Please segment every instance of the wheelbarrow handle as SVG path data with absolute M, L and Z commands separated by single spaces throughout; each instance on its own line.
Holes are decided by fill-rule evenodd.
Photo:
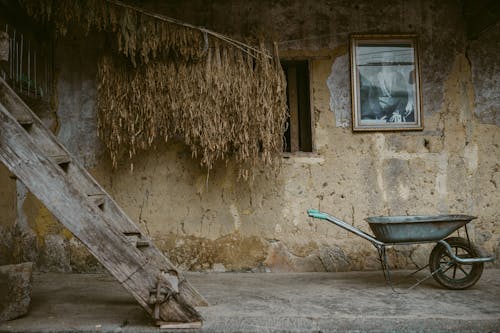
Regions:
M 340 227 L 361 237 L 369 241 L 376 247 L 385 246 L 384 242 L 379 241 L 371 235 L 370 235 L 359 229 L 337 218 L 315 209 L 308 209 L 307 212 L 310 217 L 316 218 L 328 221 Z
M 467 258 L 461 258 L 456 255 L 450 245 L 444 240 L 439 240 L 438 243 L 445 247 L 446 251 L 447 251 L 449 256 L 455 261 L 461 264 L 472 264 L 477 263 L 492 262 L 496 259 L 492 257 L 487 257 Z

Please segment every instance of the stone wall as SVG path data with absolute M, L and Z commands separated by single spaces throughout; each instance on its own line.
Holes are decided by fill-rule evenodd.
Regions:
M 500 135 L 498 124 L 497 84 L 499 76 L 498 28 L 488 31 L 477 41 L 467 42 L 460 1 L 274 1 L 270 4 L 257 1 L 192 1 L 148 2 L 143 6 L 164 14 L 234 36 L 261 35 L 280 41 L 281 55 L 288 58 L 311 59 L 315 152 L 284 155 L 282 172 L 275 180 L 258 178 L 251 184 L 239 182 L 231 164 L 220 163 L 208 175 L 182 143 L 159 144 L 155 150 L 136 156 L 133 174 L 125 162 L 115 173 L 95 134 L 95 73 L 100 37 L 82 38 L 67 37 L 59 41 L 57 47 L 59 137 L 80 159 L 132 218 L 145 230 L 176 264 L 186 270 L 328 271 L 378 269 L 376 251 L 368 242 L 337 227 L 305 216 L 308 208 L 322 209 L 355 226 L 370 231 L 364 217 L 376 215 L 459 213 L 477 215 L 472 232 L 475 242 L 489 252 L 499 253 L 500 229 L 498 224 Z M 351 118 L 348 40 L 349 33 L 395 33 L 419 34 L 424 124 L 423 132 L 352 133 L 350 126 Z M 99 267 L 82 246 L 51 217 L 50 213 L 28 194 L 18 197 L 18 205 L 36 241 L 38 267 L 42 269 L 88 271 Z M 426 246 L 405 246 L 390 252 L 392 261 L 398 268 L 426 263 L 430 248 Z M 9 209 L 11 201 L 2 201 L 2 210 Z

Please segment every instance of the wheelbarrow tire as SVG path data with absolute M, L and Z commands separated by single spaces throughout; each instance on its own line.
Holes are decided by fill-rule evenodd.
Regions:
M 466 289 L 474 285 L 481 277 L 484 267 L 483 263 L 464 264 L 454 263 L 448 268 L 446 262 L 452 262 L 445 247 L 438 243 L 434 248 L 430 254 L 429 263 L 431 273 L 436 272 L 432 276 L 438 283 L 447 288 L 457 290 Z M 444 240 L 451 246 L 452 250 L 458 252 L 458 257 L 465 258 L 475 258 L 480 257 L 480 250 L 475 246 L 469 243 L 466 239 L 458 237 L 451 237 Z

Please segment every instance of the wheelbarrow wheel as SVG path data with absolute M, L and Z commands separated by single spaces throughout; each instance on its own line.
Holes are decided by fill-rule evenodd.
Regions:
M 429 260 L 430 271 L 433 277 L 438 283 L 447 288 L 457 290 L 468 288 L 472 286 L 478 281 L 482 274 L 484 266 L 484 263 L 461 264 L 454 261 L 449 255 L 445 247 L 438 243 L 431 252 Z M 478 248 L 468 242 L 466 239 L 458 237 L 451 237 L 445 240 L 451 247 L 457 257 L 462 258 L 475 258 L 480 257 L 480 252 Z

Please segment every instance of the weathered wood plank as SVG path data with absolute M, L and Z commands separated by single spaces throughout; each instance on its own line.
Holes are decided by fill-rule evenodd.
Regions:
M 157 325 L 162 329 L 198 329 L 202 327 L 202 322 L 184 323 L 161 322 L 157 322 Z
M 49 158 L 53 163 L 58 165 L 63 164 L 67 164 L 71 162 L 71 157 L 70 159 L 69 155 L 56 155 L 54 156 L 48 156 Z
M 17 95 L 13 94 L 9 91 L 11 89 L 7 85 L 2 83 L 0 86 L 0 96 L 2 96 L 2 103 L 9 111 L 20 124 L 29 124 L 33 122 L 33 118 L 29 109 L 27 106 Z

